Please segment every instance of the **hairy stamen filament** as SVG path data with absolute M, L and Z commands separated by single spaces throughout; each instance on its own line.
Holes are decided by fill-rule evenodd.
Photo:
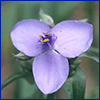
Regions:
M 48 44 L 51 50 L 53 48 L 51 46 L 48 42 Z

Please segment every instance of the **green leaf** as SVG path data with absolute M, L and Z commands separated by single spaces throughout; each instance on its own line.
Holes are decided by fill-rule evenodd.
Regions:
M 47 95 L 45 95 L 40 91 L 36 85 L 37 84 L 30 84 L 24 79 L 19 79 L 18 82 L 17 86 L 18 90 L 18 95 L 17 99 L 46 99 Z
M 99 54 L 99 48 L 94 47 L 90 47 L 88 51 L 93 52 Z
M 68 98 L 71 99 L 73 99 L 73 78 L 68 78 L 64 85 L 63 84 L 62 88 L 65 92 L 66 93 Z
M 25 77 L 26 75 L 26 77 L 30 75 L 30 73 L 26 73 L 28 74 L 22 72 L 18 72 L 20 73 L 17 73 L 11 76 L 7 79 L 1 84 L 1 90 L 6 86 L 8 85 L 15 80 L 19 78 Z
M 80 68 L 82 67 L 77 67 L 75 72 L 73 76 L 67 79 L 67 80 L 63 86 L 62 87 L 65 92 L 66 93 L 68 98 L 71 99 L 84 99 L 85 87 L 86 82 L 85 75 L 82 69 Z
M 88 51 L 87 51 L 83 53 L 78 57 L 84 57 L 89 58 L 99 63 L 99 58 L 90 52 Z
M 74 99 L 84 99 L 85 89 L 86 80 L 85 75 L 83 71 L 80 67 L 77 67 L 77 69 L 75 75 L 73 77 L 74 82 L 73 80 L 73 88 L 74 86 L 73 91 L 74 89 L 73 94 Z

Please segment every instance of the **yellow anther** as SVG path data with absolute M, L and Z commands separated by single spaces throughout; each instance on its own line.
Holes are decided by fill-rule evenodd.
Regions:
M 43 40 L 39 40 L 42 42 L 43 44 Z
M 47 34 L 49 35 L 53 33 L 51 33 L 51 32 Z
M 50 40 L 49 39 L 46 39 L 42 42 L 46 42 Z
M 40 38 L 43 38 L 41 37 L 43 36 L 39 35 Z
M 46 31 L 44 34 L 47 35 Z

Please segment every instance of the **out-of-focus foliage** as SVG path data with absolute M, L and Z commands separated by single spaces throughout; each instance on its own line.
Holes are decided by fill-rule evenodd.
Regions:
M 20 64 L 19 62 L 15 62 L 15 58 L 14 60 L 13 57 L 12 52 L 17 54 L 18 52 L 14 47 L 11 42 L 10 35 L 10 33 L 13 27 L 17 22 L 22 20 L 25 19 L 39 19 L 39 12 L 41 8 L 46 14 L 50 15 L 53 19 L 55 24 L 56 24 L 64 20 L 78 20 L 82 19 L 87 18 L 89 23 L 93 24 L 94 28 L 94 40 L 92 46 L 96 47 L 100 47 L 98 46 L 99 42 L 99 36 L 98 15 L 98 11 L 96 11 L 98 2 L 96 1 L 9 1 L 7 2 L 2 2 L 1 11 L 1 51 L 2 53 L 1 57 L 2 69 L 6 70 L 6 67 L 2 66 L 5 64 L 9 67 L 9 72 L 13 72 L 13 73 L 18 71 L 21 70 L 19 66 L 21 66 L 24 64 L 22 63 Z M 30 99 L 39 99 L 44 98 L 44 99 L 48 96 L 43 95 L 39 90 L 35 84 L 29 84 L 27 79 L 20 79 L 19 81 L 18 79 L 14 85 L 14 87 L 15 87 L 13 91 L 14 95 L 13 98 L 16 99 L 21 99 L 25 98 Z M 89 64 L 86 62 L 89 72 L 93 73 L 89 76 L 93 77 L 91 79 L 92 82 L 95 82 L 94 87 L 91 87 L 91 92 L 87 93 L 85 97 L 85 98 L 94 99 L 98 99 L 99 97 L 99 78 L 98 80 L 99 75 L 98 71 L 99 67 L 95 67 L 99 65 L 94 62 L 93 61 L 89 67 Z M 94 48 L 90 48 L 90 49 L 91 52 L 95 52 L 96 56 L 98 56 L 98 50 Z M 1 72 L 2 76 L 5 75 L 6 72 Z M 10 99 L 12 98 L 2 96 L 4 97 L 1 98 L 8 99 L 6 98 Z M 85 66 L 86 65 L 82 66 L 85 67 Z M 7 77 L 9 76 L 8 74 Z M 96 87 L 95 85 L 96 83 Z M 88 88 L 87 86 L 86 88 Z M 94 67 L 91 67 L 92 66 Z
M 83 70 L 78 66 L 75 71 L 76 71 L 75 74 L 74 74 L 69 78 L 67 80 L 63 86 L 62 89 L 63 87 L 63 89 L 66 93 L 69 99 L 84 99 L 85 87 L 86 80 L 85 77 Z

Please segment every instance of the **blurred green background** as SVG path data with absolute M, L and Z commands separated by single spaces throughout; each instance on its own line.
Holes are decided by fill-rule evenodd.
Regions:
M 1 1 L 1 83 L 5 80 L 10 76 L 19 71 L 19 65 L 15 58 L 14 59 L 12 53 L 14 53 L 15 54 L 19 52 L 12 44 L 10 37 L 10 33 L 14 25 L 19 21 L 25 19 L 39 19 L 39 11 L 41 7 L 42 9 L 42 10 L 53 18 L 55 23 L 56 24 L 64 20 L 78 20 L 86 18 L 88 18 L 89 21 L 88 22 L 94 25 L 94 39 L 92 45 L 92 47 L 98 47 L 99 49 L 99 1 Z M 36 85 L 30 84 L 25 80 L 23 79 L 18 79 L 3 89 L 1 93 L 1 98 L 4 99 L 12 99 L 37 98 L 44 98 L 41 96 L 41 92 L 37 89 Z M 86 87 L 85 98 L 90 99 L 99 99 L 99 63 L 98 65 L 95 61 L 85 58 L 81 58 L 82 61 L 81 66 L 85 73 L 86 77 Z M 66 94 L 64 92 L 61 88 L 58 92 L 58 97 L 56 98 L 62 99 L 67 98 Z M 94 54 L 97 56 L 99 56 L 98 52 Z

